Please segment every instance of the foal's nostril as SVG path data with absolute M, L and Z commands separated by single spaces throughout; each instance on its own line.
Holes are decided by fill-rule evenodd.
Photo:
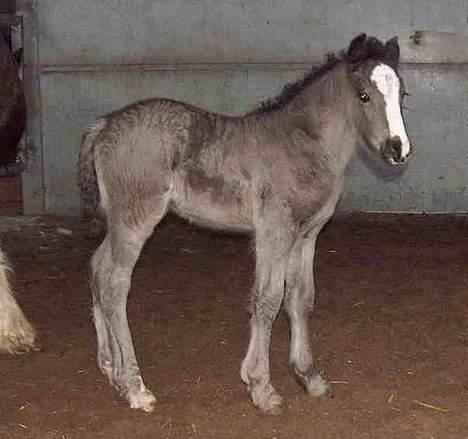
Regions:
M 399 138 L 391 141 L 391 150 L 395 158 L 400 157 L 401 157 L 401 151 L 402 153 L 401 145 L 402 147 L 401 141 Z
M 402 162 L 404 160 L 402 156 L 402 143 L 399 137 L 398 136 L 387 140 L 385 147 L 385 154 L 387 157 L 392 159 L 398 162 Z

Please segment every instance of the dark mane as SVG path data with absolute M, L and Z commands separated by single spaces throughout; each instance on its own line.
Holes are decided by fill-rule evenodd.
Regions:
M 299 80 L 286 84 L 283 88 L 279 95 L 273 98 L 270 98 L 262 102 L 247 114 L 255 114 L 268 112 L 278 110 L 290 102 L 295 97 L 299 94 L 308 86 L 315 81 L 322 77 L 328 72 L 333 69 L 336 65 L 342 61 L 341 57 L 336 56 L 336 55 L 332 53 L 327 55 L 327 61 L 321 66 L 315 67 Z

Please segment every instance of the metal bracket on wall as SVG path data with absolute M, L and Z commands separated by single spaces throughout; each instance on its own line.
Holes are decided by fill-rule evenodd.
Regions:
M 11 49 L 13 49 L 12 42 L 12 35 L 11 28 L 19 28 L 21 35 L 22 35 L 22 17 L 12 14 L 0 13 L 0 31 L 5 39 L 8 43 Z M 21 40 L 22 42 L 22 36 Z
M 18 26 L 21 22 L 21 17 L 18 16 L 13 14 L 0 13 L 0 27 L 9 27 Z
M 23 214 L 39 214 L 45 212 L 45 190 L 42 152 L 41 107 L 40 82 L 38 24 L 35 6 L 36 0 L 26 0 L 21 2 L 17 1 L 17 15 L 21 21 L 21 42 L 24 49 L 23 60 L 23 82 L 27 103 L 27 122 L 25 140 L 25 161 L 26 167 L 21 173 L 23 209 Z

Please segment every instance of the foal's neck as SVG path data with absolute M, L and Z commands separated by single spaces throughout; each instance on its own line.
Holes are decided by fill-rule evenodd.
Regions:
M 340 62 L 324 76 L 311 84 L 304 90 L 297 103 L 291 101 L 291 105 L 302 103 L 301 113 L 303 113 L 307 131 L 312 133 L 316 140 L 312 146 L 321 148 L 334 164 L 337 171 L 343 172 L 351 158 L 358 140 L 358 134 L 356 117 L 359 113 L 356 107 L 358 103 L 347 75 L 345 62 Z

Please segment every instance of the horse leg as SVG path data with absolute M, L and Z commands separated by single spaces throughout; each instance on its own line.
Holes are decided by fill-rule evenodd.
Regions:
M 25 352 L 35 347 L 35 331 L 25 317 L 13 296 L 10 287 L 7 276 L 9 268 L 5 257 L 0 248 L 0 352 L 13 353 Z
M 168 198 L 161 197 L 158 204 L 157 213 L 139 221 L 138 225 L 129 226 L 119 222 L 111 226 L 103 242 L 94 255 L 91 262 L 91 286 L 93 293 L 93 312 L 98 341 L 98 364 L 102 372 L 108 377 L 110 382 L 124 395 L 132 408 L 141 409 L 145 411 L 152 411 L 156 400 L 154 396 L 144 385 L 135 353 L 126 313 L 127 296 L 130 288 L 132 272 L 141 252 L 143 246 L 147 239 L 152 233 L 155 226 L 162 218 L 167 210 Z
M 102 267 L 109 267 L 112 265 L 110 240 L 110 234 L 107 234 L 101 244 L 92 257 L 91 261 L 90 280 L 91 288 L 93 295 L 93 310 L 94 322 L 96 330 L 98 346 L 97 357 L 98 366 L 102 373 L 112 382 L 113 358 L 110 341 L 112 336 L 105 321 L 105 317 L 101 309 L 100 290 L 99 281 L 105 277 Z
M 247 384 L 253 403 L 264 412 L 271 414 L 278 414 L 281 409 L 282 399 L 270 382 L 270 342 L 272 327 L 279 311 L 283 300 L 285 276 L 285 263 L 284 252 L 271 242 L 264 243 L 262 239 L 257 236 L 257 246 L 256 277 L 253 289 L 252 296 L 249 346 L 241 367 L 241 378 Z
M 330 391 L 328 384 L 315 369 L 312 352 L 309 341 L 308 320 L 310 311 L 312 310 L 314 298 L 314 282 L 313 269 L 316 241 L 319 230 L 314 230 L 307 238 L 297 241 L 290 255 L 287 268 L 286 281 L 285 306 L 290 321 L 291 329 L 290 350 L 289 359 L 290 369 L 298 381 L 307 391 L 311 396 L 319 396 Z

